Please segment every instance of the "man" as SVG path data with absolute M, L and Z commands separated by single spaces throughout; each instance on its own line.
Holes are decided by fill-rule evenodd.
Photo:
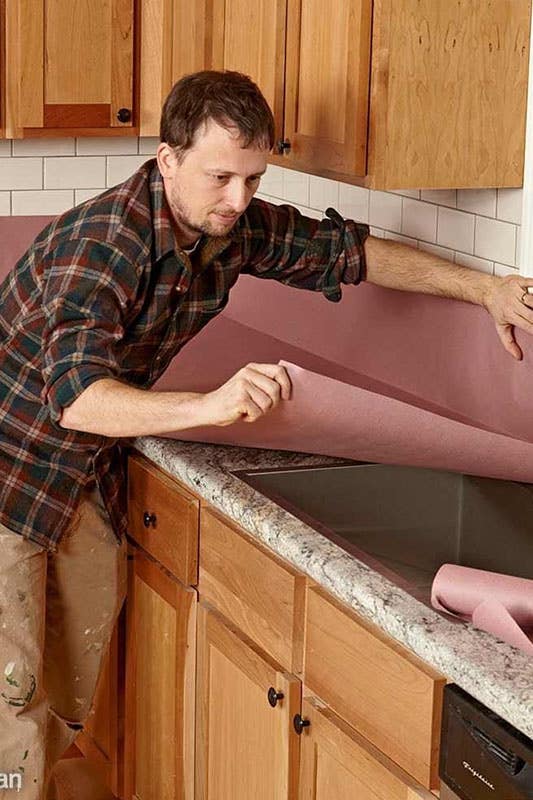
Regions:
M 393 288 L 431 293 L 481 304 L 492 314 L 503 344 L 516 359 L 522 355 L 513 337 L 513 325 L 532 332 L 533 316 L 527 291 L 533 279 L 498 278 L 460 268 L 430 254 L 368 236 L 368 226 L 344 220 L 334 211 L 322 222 L 306 218 L 289 206 L 276 207 L 254 199 L 275 137 L 272 114 L 256 85 L 239 73 L 202 72 L 184 78 L 174 86 L 163 108 L 157 159 L 146 162 L 128 181 L 60 216 L 40 234 L 0 288 L 0 465 L 4 478 L 0 491 L 0 682 L 0 772 L 23 771 L 22 799 L 55 798 L 51 770 L 88 717 L 101 664 L 125 591 L 125 516 L 120 438 L 169 432 L 204 425 L 229 425 L 241 418 L 251 423 L 291 396 L 286 370 L 273 364 L 248 364 L 212 393 L 147 392 L 182 346 L 225 306 L 230 288 L 242 272 L 325 293 L 326 299 L 340 300 L 340 284 L 355 284 L 364 279 Z

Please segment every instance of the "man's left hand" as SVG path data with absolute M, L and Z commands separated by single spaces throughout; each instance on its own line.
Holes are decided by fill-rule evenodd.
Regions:
M 514 332 L 514 327 L 518 327 L 528 333 L 533 335 L 533 295 L 527 292 L 528 287 L 533 287 L 533 278 L 526 278 L 522 276 L 506 276 L 498 280 L 487 294 L 484 305 L 492 316 L 495 322 L 498 334 L 506 350 L 517 360 L 522 360 L 522 352 L 515 339 Z

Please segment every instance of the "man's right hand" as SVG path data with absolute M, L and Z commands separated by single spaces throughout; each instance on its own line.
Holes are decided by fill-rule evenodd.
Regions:
M 285 368 L 279 365 L 251 363 L 241 369 L 219 388 L 204 395 L 201 399 L 202 412 L 201 410 L 202 425 L 228 426 L 239 420 L 252 423 L 276 407 L 280 401 L 290 399 L 291 391 L 290 379 Z

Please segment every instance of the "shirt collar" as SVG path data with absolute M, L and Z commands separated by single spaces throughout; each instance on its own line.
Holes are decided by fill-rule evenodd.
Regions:
M 172 251 L 180 259 L 187 258 L 187 256 L 177 243 L 172 223 L 171 213 L 165 193 L 163 179 L 158 167 L 156 159 L 152 159 L 147 165 L 150 169 L 149 176 L 149 187 L 152 211 L 156 261 Z M 197 249 L 199 261 L 202 269 L 204 268 L 236 239 L 241 235 L 236 229 L 226 236 L 203 236 Z

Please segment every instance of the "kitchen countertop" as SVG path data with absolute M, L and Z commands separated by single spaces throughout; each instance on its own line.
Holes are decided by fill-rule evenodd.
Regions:
M 368 619 L 524 733 L 533 739 L 533 661 L 525 654 L 466 623 L 448 620 L 420 602 L 229 472 L 235 470 L 340 463 L 337 459 L 298 453 L 195 443 L 157 437 L 140 437 L 134 441 L 135 448 L 168 473 L 173 475 L 263 543 L 364 617 Z

